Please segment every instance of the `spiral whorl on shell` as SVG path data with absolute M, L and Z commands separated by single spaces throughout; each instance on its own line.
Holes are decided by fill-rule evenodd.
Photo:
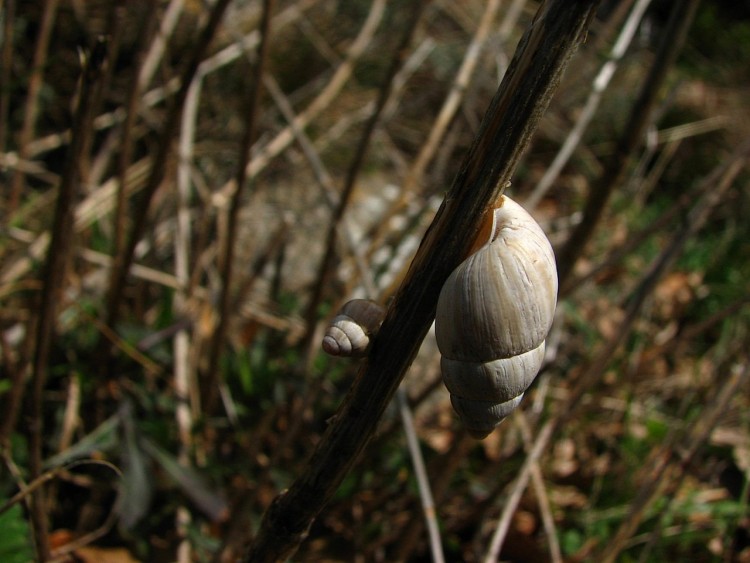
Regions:
M 364 299 L 355 299 L 346 303 L 332 320 L 323 339 L 322 346 L 325 352 L 334 356 L 359 356 L 364 355 L 369 345 L 371 336 L 377 331 L 385 315 L 385 309 L 373 301 Z
M 442 356 L 441 365 L 444 382 L 450 393 L 452 404 L 470 434 L 477 438 L 484 438 L 517 406 L 540 369 L 544 355 L 545 338 L 552 324 L 557 299 L 557 276 L 554 256 L 550 243 L 539 225 L 522 207 L 506 196 L 502 196 L 499 207 L 494 211 L 494 223 L 490 240 L 457 267 L 445 282 L 438 301 L 436 319 L 436 339 Z

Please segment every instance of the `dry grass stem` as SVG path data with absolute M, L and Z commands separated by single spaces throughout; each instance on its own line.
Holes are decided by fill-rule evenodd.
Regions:
M 365 22 L 349 48 L 343 61 L 337 68 L 326 85 L 308 106 L 303 111 L 298 113 L 295 123 L 295 127 L 303 129 L 332 103 L 350 78 L 357 60 L 365 51 L 371 41 L 383 15 L 385 8 L 385 0 L 374 0 Z M 272 139 L 259 149 L 248 165 L 248 180 L 254 179 L 269 163 L 273 158 L 277 156 L 293 142 L 295 137 L 291 126 L 287 126 Z
M 217 0 L 211 11 L 209 19 L 204 28 L 200 32 L 181 75 L 181 85 L 169 110 L 164 124 L 146 183 L 135 204 L 137 211 L 124 251 L 116 256 L 110 279 L 106 307 L 105 323 L 110 327 L 114 328 L 118 320 L 127 278 L 134 258 L 136 246 L 144 234 L 151 202 L 166 173 L 166 162 L 170 152 L 172 142 L 190 85 L 206 50 L 217 29 L 230 0 Z M 101 340 L 103 345 L 100 355 L 105 365 L 108 363 L 109 349 Z
M 402 198 L 407 196 L 421 183 L 425 170 L 434 157 L 436 151 L 463 100 L 466 91 L 477 65 L 480 54 L 494 23 L 500 4 L 500 0 L 488 0 L 471 42 L 467 48 L 462 62 L 457 72 L 453 83 L 434 122 L 427 138 L 413 162 L 403 183 L 402 192 Z
M 185 101 L 178 145 L 178 161 L 176 181 L 177 216 L 174 243 L 175 269 L 175 278 L 179 286 L 175 292 L 173 306 L 175 317 L 182 318 L 188 314 L 188 302 L 190 298 L 190 244 L 192 234 L 189 205 L 191 194 L 191 172 L 199 96 L 203 78 L 200 74 L 193 79 Z M 174 392 L 177 403 L 175 410 L 175 421 L 177 425 L 180 445 L 177 460 L 183 467 L 190 467 L 192 454 L 195 447 L 193 436 L 194 423 L 200 416 L 200 405 L 191 400 L 191 390 L 196 386 L 197 370 L 191 361 L 191 334 L 187 328 L 180 328 L 174 336 L 173 345 L 174 367 Z M 177 562 L 184 563 L 191 560 L 191 542 L 187 539 L 190 514 L 184 505 L 176 509 L 175 527 L 181 541 L 177 551 Z M 149 80 L 138 80 L 145 84 Z
M 570 130 L 562 146 L 533 191 L 523 204 L 527 209 L 532 210 L 536 207 L 555 181 L 579 144 L 585 131 L 595 115 L 604 93 L 613 77 L 619 63 L 633 39 L 644 15 L 652 0 L 638 0 L 622 28 L 619 36 L 612 49 L 607 61 L 602 67 L 593 82 L 591 92 L 574 125 Z
M 555 429 L 555 425 L 550 421 L 545 424 L 535 438 L 531 449 L 527 452 L 525 461 L 514 480 L 509 493 L 504 500 L 504 507 L 491 538 L 484 561 L 488 563 L 493 563 L 498 560 L 502 546 L 508 533 L 512 517 L 528 484 L 535 467 L 538 467 L 539 460 L 546 449 Z
M 414 421 L 405 391 L 400 387 L 396 394 L 400 413 L 409 451 L 418 485 L 424 518 L 428 531 L 430 550 L 434 563 L 443 563 L 444 558 L 439 526 L 437 520 L 437 512 L 435 503 L 432 496 L 428 475 L 425 466 L 414 425 Z
M 0 83 L 5 85 L 10 84 L 14 40 L 13 40 L 15 20 L 15 0 L 6 0 L 2 6 L 0 3 L 0 11 L 3 17 L 3 27 L 2 32 L 4 40 L 0 52 Z M 10 103 L 10 92 L 9 88 L 2 88 L 0 91 L 0 153 L 4 153 L 6 149 Z
M 680 50 L 696 12 L 700 0 L 690 0 L 685 2 L 674 4 L 667 27 L 662 35 L 659 51 L 632 109 L 614 153 L 608 161 L 605 170 L 591 190 L 583 211 L 583 217 L 562 248 L 557 252 L 558 272 L 561 288 L 567 284 L 578 257 L 583 251 L 601 217 L 612 191 L 621 183 L 633 154 L 641 142 L 647 126 L 651 121 L 651 117 L 662 85 Z
M 305 132 L 296 125 L 296 115 L 290 103 L 271 75 L 265 75 L 264 83 L 279 110 L 292 128 L 293 134 L 312 170 L 315 178 L 322 190 L 330 209 L 335 209 L 338 197 L 336 193 L 333 180 L 314 145 Z M 354 258 L 362 280 L 367 290 L 368 295 L 375 295 L 375 288 L 369 272 L 364 254 L 354 238 L 352 226 L 349 217 L 342 217 L 341 235 L 349 251 Z
M 23 161 L 27 159 L 29 153 L 28 146 L 33 137 L 39 110 L 39 98 L 43 83 L 44 69 L 48 54 L 48 49 L 59 0 L 44 0 L 43 12 L 37 38 L 28 84 L 28 92 L 24 109 L 24 118 L 18 141 L 18 161 Z M 12 177 L 7 211 L 8 217 L 12 216 L 19 202 L 24 184 L 24 175 L 22 171 L 16 170 Z M 9 39 L 6 43 L 12 43 Z
M 550 560 L 555 563 L 560 563 L 563 561 L 556 528 L 542 471 L 540 465 L 537 463 L 531 466 L 531 482 L 537 499 L 550 553 Z M 526 451 L 530 451 L 533 444 L 533 438 L 530 426 L 523 412 L 520 411 L 515 413 L 513 418 L 521 432 Z
M 65 274 L 69 263 L 73 221 L 74 202 L 80 181 L 79 170 L 85 151 L 88 146 L 95 93 L 107 55 L 105 43 L 98 43 L 95 48 L 84 60 L 78 105 L 74 119 L 74 133 L 59 187 L 49 247 L 43 272 L 37 324 L 29 334 L 34 334 L 34 353 L 31 376 L 32 382 L 31 437 L 29 445 L 30 477 L 35 480 L 42 473 L 42 456 L 44 437 L 44 400 L 43 396 L 47 375 L 50 350 L 55 329 L 58 304 L 61 300 Z M 46 502 L 44 494 L 40 489 L 32 498 L 31 511 L 34 526 L 37 555 L 42 560 L 48 559 L 50 554 Z
M 247 110 L 247 120 L 240 146 L 240 150 L 235 181 L 236 185 L 229 208 L 226 243 L 220 262 L 222 284 L 219 302 L 219 319 L 210 347 L 208 368 L 205 376 L 207 393 L 204 407 L 207 413 L 213 413 L 216 391 L 221 380 L 219 369 L 219 361 L 224 349 L 230 314 L 235 249 L 237 242 L 238 216 L 247 177 L 247 164 L 250 159 L 250 151 L 256 137 L 256 125 L 259 103 L 262 90 L 262 78 L 267 57 L 271 16 L 273 5 L 273 0 L 264 0 L 260 28 L 260 40 L 256 61 L 253 69 Z
M 185 3 L 185 0 L 170 0 L 162 18 L 157 32 L 152 39 L 151 45 L 141 65 L 136 69 L 138 73 L 135 87 L 139 90 L 147 88 L 155 73 L 163 56 L 168 41 L 173 32 L 181 14 Z

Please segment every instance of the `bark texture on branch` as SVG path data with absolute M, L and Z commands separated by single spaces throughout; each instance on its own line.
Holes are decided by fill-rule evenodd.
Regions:
M 244 560 L 254 562 L 283 560 L 293 554 L 305 536 L 313 520 L 333 494 L 365 446 L 418 350 L 434 318 L 440 288 L 447 277 L 467 253 L 477 235 L 477 226 L 496 201 L 500 187 L 508 182 L 574 51 L 584 39 L 599 0 L 552 0 L 542 4 L 533 22 L 522 38 L 509 68 L 483 119 L 479 132 L 441 207 L 426 234 L 405 279 L 390 306 L 385 320 L 368 356 L 363 362 L 354 384 L 314 452 L 305 471 L 290 488 L 275 499 L 265 514 L 254 543 Z

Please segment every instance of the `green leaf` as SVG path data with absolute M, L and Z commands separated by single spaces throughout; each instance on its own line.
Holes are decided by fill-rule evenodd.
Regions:
M 123 474 L 120 484 L 120 493 L 117 510 L 122 526 L 127 529 L 132 529 L 146 513 L 151 503 L 153 492 L 153 486 L 147 466 L 147 460 L 139 446 L 130 407 L 127 405 L 121 412 L 124 443 L 121 453 L 122 468 Z
M 0 558 L 5 563 L 24 563 L 34 560 L 34 554 L 30 534 L 29 526 L 23 515 L 21 505 L 17 504 L 7 511 L 0 515 Z
M 237 363 L 237 374 L 238 374 L 240 383 L 245 394 L 250 395 L 253 391 L 253 375 L 248 355 L 239 355 Z
M 88 456 L 95 452 L 101 452 L 110 450 L 117 446 L 119 439 L 117 431 L 121 421 L 119 412 L 106 420 L 90 433 L 69 448 L 58 454 L 48 459 L 44 464 L 44 469 L 59 467 L 77 459 Z
M 141 442 L 144 449 L 165 471 L 198 508 L 214 521 L 219 521 L 225 519 L 228 512 L 228 507 L 226 502 L 222 497 L 212 490 L 208 486 L 197 472 L 190 467 L 180 464 L 175 457 L 160 448 L 150 441 L 144 438 Z

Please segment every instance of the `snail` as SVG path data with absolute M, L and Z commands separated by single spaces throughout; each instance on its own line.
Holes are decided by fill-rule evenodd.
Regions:
M 516 408 L 540 369 L 544 356 L 545 338 L 551 326 L 556 305 L 558 284 L 555 260 L 551 245 L 540 226 L 522 207 L 506 196 L 501 196 L 498 208 L 494 210 L 491 234 L 488 241 L 459 265 L 446 280 L 438 299 L 435 328 L 437 344 L 441 354 L 441 369 L 444 383 L 450 392 L 452 404 L 470 434 L 476 438 L 484 438 Z
M 558 284 L 555 260 L 551 245 L 540 226 L 520 205 L 503 195 L 492 215 L 490 228 L 480 229 L 480 233 L 490 233 L 487 241 L 460 264 L 450 275 L 443 286 L 438 300 L 435 324 L 436 341 L 441 354 L 441 370 L 444 383 L 450 393 L 452 404 L 470 435 L 483 439 L 519 405 L 525 392 L 538 373 L 544 359 L 545 339 L 551 327 L 556 305 Z M 346 303 L 331 323 L 323 340 L 323 350 L 334 356 L 361 356 L 366 352 L 372 335 L 377 331 L 384 317 L 384 309 L 373 301 L 356 299 Z
M 332 320 L 323 339 L 322 346 L 325 352 L 334 356 L 360 356 L 364 355 L 369 345 L 371 336 L 377 331 L 385 315 L 385 309 L 373 301 L 364 299 L 354 299 L 346 303 Z

